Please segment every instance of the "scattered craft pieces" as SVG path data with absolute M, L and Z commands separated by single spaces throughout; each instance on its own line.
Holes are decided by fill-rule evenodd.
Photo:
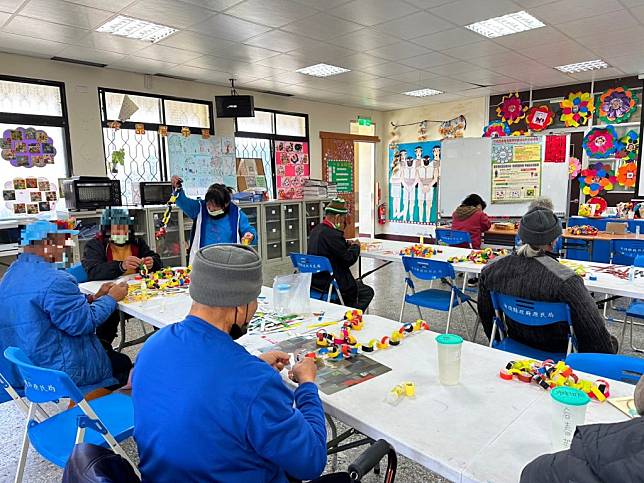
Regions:
M 190 281 L 190 277 L 191 267 L 183 268 L 165 268 L 150 274 L 143 264 L 140 268 L 140 275 L 136 276 L 128 285 L 128 294 L 123 303 L 141 302 L 148 300 L 155 296 L 181 292 L 188 288 Z
M 566 266 L 571 269 L 578 275 L 581 277 L 585 277 L 587 273 L 586 269 L 585 268 L 582 264 L 566 259 L 559 259 L 559 261 L 562 265 Z
M 468 256 L 458 257 L 451 257 L 446 260 L 450 263 L 471 262 L 478 264 L 486 264 L 490 261 L 498 257 L 507 255 L 510 252 L 506 249 L 500 249 L 494 250 L 490 248 L 486 248 L 482 250 L 472 250 Z
M 393 387 L 387 394 L 386 400 L 389 404 L 396 405 L 401 402 L 405 398 L 415 398 L 415 394 L 416 390 L 414 382 L 410 381 L 406 381 Z
M 596 227 L 588 225 L 581 225 L 577 226 L 571 227 L 566 228 L 566 232 L 570 235 L 581 236 L 597 236 L 599 231 Z
M 625 280 L 629 280 L 630 267 L 617 265 L 610 265 L 606 266 L 591 266 L 590 268 L 594 271 L 614 276 L 620 279 Z
M 361 251 L 366 251 L 379 250 L 382 246 L 382 242 L 378 242 L 373 241 L 369 242 L 360 242 Z
M 398 253 L 402 256 L 408 256 L 422 258 L 430 258 L 434 255 L 442 252 L 442 250 L 433 247 L 429 245 L 419 244 L 414 244 L 403 249 Z

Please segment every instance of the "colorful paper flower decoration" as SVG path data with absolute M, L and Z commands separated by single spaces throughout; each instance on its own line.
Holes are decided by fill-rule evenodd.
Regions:
M 603 191 L 610 191 L 614 189 L 614 185 L 617 181 L 613 171 L 609 164 L 604 164 L 598 162 L 581 171 L 579 181 L 583 194 L 590 196 L 597 196 Z
M 638 99 L 636 95 L 629 89 L 619 88 L 610 89 L 600 96 L 600 100 L 598 108 L 599 118 L 607 123 L 619 123 L 626 122 L 637 109 Z
M 622 146 L 620 151 L 616 153 L 616 157 L 621 159 L 625 159 L 630 161 L 634 161 L 637 157 L 638 152 L 640 139 L 638 134 L 635 130 L 630 130 L 627 134 L 618 140 Z
M 500 121 L 493 121 L 483 128 L 483 137 L 502 137 L 510 135 L 510 129 L 508 125 L 504 122 Z
M 522 136 L 526 136 L 528 135 L 527 131 L 520 130 L 516 130 L 511 133 L 511 136 L 516 136 L 514 137 Z
M 618 138 L 618 136 L 614 127 L 609 125 L 605 128 L 592 128 L 584 138 L 582 144 L 587 154 L 591 158 L 606 158 L 610 157 L 623 147 Z
M 511 93 L 506 96 L 503 96 L 501 103 L 496 110 L 498 117 L 501 117 L 501 120 L 509 125 L 511 125 L 518 122 L 525 117 L 525 113 L 527 110 L 527 106 L 523 106 L 518 93 Z
M 553 123 L 553 113 L 547 105 L 545 105 L 532 107 L 528 112 L 526 118 L 526 122 L 530 130 L 538 132 L 544 130 Z
M 560 102 L 560 105 L 562 112 L 560 120 L 564 122 L 566 127 L 578 127 L 582 125 L 586 125 L 589 119 L 591 118 L 594 111 L 594 105 L 592 97 L 590 93 L 577 92 L 569 94 L 569 97 Z
M 591 198 L 586 202 L 591 205 L 596 205 L 598 206 L 595 211 L 595 215 L 601 215 L 606 209 L 608 205 L 605 199 L 601 197 L 596 196 Z
M 578 158 L 574 157 L 570 157 L 569 160 L 569 177 L 571 180 L 576 178 L 579 174 L 581 170 L 581 162 Z
M 617 173 L 617 181 L 620 185 L 631 188 L 635 186 L 636 178 L 637 167 L 637 163 L 633 162 L 628 162 L 619 167 Z

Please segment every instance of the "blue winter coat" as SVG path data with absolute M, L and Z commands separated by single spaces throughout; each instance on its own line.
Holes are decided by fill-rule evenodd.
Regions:
M 21 254 L 9 268 L 0 281 L 0 351 L 4 352 L 8 346 L 20 347 L 36 365 L 65 371 L 78 386 L 92 385 L 104 382 L 113 383 L 111 365 L 106 352 L 95 334 L 96 327 L 105 321 L 116 308 L 116 301 L 107 294 L 90 304 L 81 292 L 75 279 L 69 274 L 34 254 Z M 14 368 L 13 374 L 6 375 L 11 383 L 23 387 L 22 379 Z

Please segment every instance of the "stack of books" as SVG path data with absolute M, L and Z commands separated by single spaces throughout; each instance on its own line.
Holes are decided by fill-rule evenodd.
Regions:
M 307 179 L 302 190 L 304 199 L 332 198 L 337 196 L 337 185 L 326 181 L 315 179 Z

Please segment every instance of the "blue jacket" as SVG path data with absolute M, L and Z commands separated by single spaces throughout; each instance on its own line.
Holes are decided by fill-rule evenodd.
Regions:
M 7 271 L 0 281 L 0 349 L 2 353 L 8 346 L 16 346 L 22 349 L 36 365 L 66 372 L 77 385 L 81 386 L 97 384 L 102 382 L 113 383 L 111 365 L 106 352 L 95 334 L 95 330 L 116 308 L 116 301 L 107 294 L 90 304 L 81 292 L 75 279 L 69 274 L 56 268 L 55 264 L 47 262 L 37 255 L 24 253 L 20 255 Z M 12 384 L 22 387 L 22 380 L 16 371 L 8 377 Z
M 276 371 L 262 360 L 250 354 L 227 334 L 197 317 L 188 316 L 184 321 L 165 327 L 148 340 L 139 353 L 133 377 L 134 435 L 138 448 L 143 482 L 192 482 L 287 483 L 286 472 L 294 478 L 309 480 L 319 476 L 326 465 L 326 433 L 323 409 L 315 383 L 303 383 L 294 392 L 287 388 Z

